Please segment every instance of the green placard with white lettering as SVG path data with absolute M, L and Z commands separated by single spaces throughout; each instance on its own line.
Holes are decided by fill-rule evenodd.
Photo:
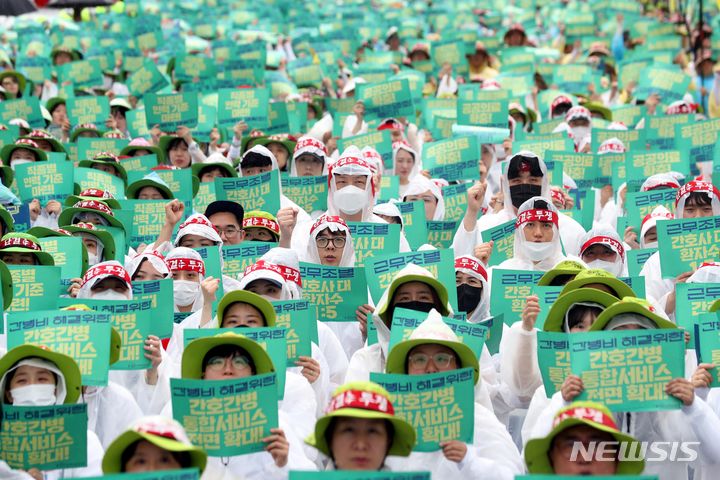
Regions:
M 300 356 L 311 356 L 311 341 L 318 336 L 316 333 L 317 328 L 316 321 L 317 315 L 315 306 L 307 300 L 288 300 L 284 301 L 275 301 L 271 302 L 276 313 L 276 326 L 286 329 L 287 353 L 287 367 L 294 367 L 296 362 Z
M 644 100 L 648 98 L 651 94 L 658 94 L 664 104 L 668 104 L 682 99 L 686 93 L 692 79 L 685 72 L 673 65 L 654 64 L 647 67 L 641 71 L 638 84 L 634 91 L 634 96 L 639 99 Z
M 490 311 L 496 316 L 502 315 L 505 322 L 510 325 L 520 320 L 520 315 L 523 309 L 527 297 L 533 294 L 537 284 L 544 272 L 532 272 L 520 270 L 508 270 L 494 268 L 491 274 L 492 285 L 490 301 Z
M 675 148 L 681 151 L 682 155 L 686 158 L 690 158 L 694 162 L 706 162 L 713 161 L 717 156 L 720 151 L 717 147 L 718 141 L 718 131 L 720 131 L 720 119 L 713 119 L 711 120 L 694 122 L 686 125 L 675 125 Z
M 488 266 L 496 266 L 509 259 L 514 257 L 514 242 L 516 227 L 516 222 L 514 219 L 481 232 L 481 237 L 483 242 L 494 242 L 491 255 L 488 261 Z
M 596 180 L 600 175 L 598 166 L 595 162 L 595 155 L 582 153 L 551 151 L 546 151 L 547 158 L 553 161 L 558 161 L 562 162 L 563 168 L 563 172 L 573 179 L 577 185 L 578 189 L 586 189 L 596 185 Z
M 60 283 L 61 273 L 61 268 L 57 266 L 48 266 L 8 265 L 12 277 L 13 287 L 13 301 L 7 309 L 8 312 L 24 312 L 56 309 L 58 305 L 58 298 L 57 294 Z
M 6 125 L 12 120 L 18 118 L 25 119 L 32 128 L 45 128 L 45 121 L 37 97 L 27 97 L 13 100 L 6 100 L 0 103 L 0 121 Z
M 155 64 L 151 60 L 146 60 L 139 69 L 135 70 L 129 77 L 126 83 L 131 94 L 140 98 L 146 94 L 160 91 L 170 83 L 165 76 L 160 72 Z
M 355 314 L 360 305 L 368 304 L 368 296 L 367 283 L 364 269 L 356 267 L 337 267 L 301 262 L 300 271 L 303 282 L 303 297 L 317 306 L 318 312 L 317 320 L 325 322 L 357 322 Z
M 280 193 L 279 170 L 273 170 L 271 171 L 248 177 L 230 178 L 215 178 L 215 184 L 216 196 L 217 200 L 227 200 L 234 201 L 242 205 L 245 211 L 260 210 L 276 215 L 281 206 L 280 203 Z
M 389 252 L 399 252 L 401 225 L 369 222 L 347 222 L 353 242 L 355 254 L 355 265 L 359 267 L 365 266 L 367 262 L 380 253 Z
M 327 208 L 327 195 L 328 183 L 327 176 L 312 176 L 308 177 L 281 177 L 283 194 L 309 214 L 316 211 L 324 212 Z
M 89 124 L 104 125 L 110 114 L 110 107 L 108 97 L 104 96 L 83 96 L 68 98 L 66 102 L 67 114 L 71 125 Z
M 198 123 L 198 97 L 197 92 L 158 95 L 154 93 L 147 94 L 144 98 L 145 106 L 146 126 L 150 129 L 157 125 L 162 131 L 169 132 L 174 131 L 180 126 L 185 126 L 189 128 L 194 128 Z
M 712 217 L 681 219 L 657 221 L 657 235 L 659 247 L 662 278 L 674 278 L 683 273 L 696 269 L 704 262 L 720 261 L 720 217 Z
M 676 150 L 671 150 L 639 152 L 634 152 L 629 154 L 626 161 L 626 179 L 628 186 L 628 192 L 639 191 L 641 185 L 647 178 L 653 175 L 673 171 L 682 173 L 686 175 L 690 173 L 689 159 L 682 156 L 680 151 Z
M 423 169 L 428 170 L 434 178 L 444 178 L 449 181 L 458 180 L 466 180 L 479 178 L 479 162 L 481 154 L 477 138 L 473 136 L 465 136 L 461 137 L 454 137 L 427 144 L 423 149 Z
M 415 107 L 413 103 L 411 90 L 407 79 L 397 79 L 376 83 L 372 83 L 358 84 L 355 96 L 365 104 L 365 117 L 367 120 L 403 117 L 413 120 L 415 119 Z
M 250 128 L 267 128 L 269 120 L 269 92 L 267 88 L 254 88 L 250 89 L 220 89 L 218 97 L 218 108 L 217 115 L 218 123 L 221 127 L 232 128 L 237 122 L 244 121 L 248 124 Z
M 67 196 L 73 194 L 73 165 L 69 162 L 57 162 L 43 161 L 41 162 L 34 162 L 17 165 L 15 169 L 16 181 L 20 196 L 23 201 L 30 201 L 37 198 L 44 205 L 50 200 L 62 201 Z
M 89 59 L 70 62 L 60 66 L 55 67 L 58 73 L 59 80 L 62 82 L 69 81 L 73 83 L 76 88 L 99 87 L 103 85 L 104 79 L 100 62 L 98 59 Z
M 114 175 L 97 169 L 84 167 L 76 167 L 74 171 L 73 183 L 78 186 L 79 192 L 91 188 L 100 189 L 111 193 L 117 199 L 121 199 L 125 197 L 125 186 L 122 179 Z
M 457 123 L 460 125 L 467 125 L 494 128 L 507 128 L 508 122 L 508 100 L 488 100 L 484 101 L 474 100 L 466 100 L 460 99 L 457 106 Z
M 412 202 L 400 202 L 396 204 L 402 216 L 403 226 L 403 232 L 412 250 L 416 250 L 421 246 L 426 243 L 428 239 L 428 235 L 425 211 L 424 202 L 420 201 Z
M 124 148 L 129 144 L 129 140 L 116 138 L 78 138 L 77 141 L 78 148 L 77 153 L 77 160 L 80 161 L 93 159 L 98 153 L 105 152 L 109 152 L 117 155 Z

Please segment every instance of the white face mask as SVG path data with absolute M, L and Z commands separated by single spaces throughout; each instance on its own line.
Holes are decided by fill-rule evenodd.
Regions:
M 649 248 L 657 249 L 658 247 L 658 241 L 655 241 L 651 242 L 644 242 L 644 246 L 642 246 L 642 248 L 651 249 Z
M 128 297 L 124 294 L 116 291 L 112 289 L 109 289 L 101 292 L 95 293 L 91 296 L 92 299 L 103 300 L 128 300 Z
M 187 306 L 193 304 L 200 289 L 200 284 L 196 282 L 184 280 L 173 280 L 174 301 L 177 306 Z
M 336 207 L 345 214 L 355 214 L 361 211 L 368 204 L 368 196 L 366 191 L 352 185 L 350 185 L 338 190 L 336 190 L 333 195 L 333 201 Z
M 553 242 L 524 242 L 523 249 L 529 259 L 535 262 L 539 262 L 550 255 L 554 248 Z
M 15 159 L 17 160 L 12 160 L 10 164 L 12 170 L 15 170 L 17 165 L 32 163 L 33 163 L 33 161 L 28 159 Z
M 88 264 L 89 266 L 93 266 L 101 262 L 97 254 L 88 252 Z
M 582 139 L 590 137 L 590 131 L 591 133 L 590 127 L 586 127 L 582 126 L 583 127 L 578 127 L 570 128 L 576 143 L 579 143 Z
M 47 406 L 55 404 L 56 400 L 55 392 L 56 390 L 56 385 L 52 384 L 33 384 L 9 390 L 13 400 L 13 406 Z
M 603 260 L 598 259 L 588 263 L 588 267 L 592 269 L 601 269 L 606 271 L 612 274 L 617 277 L 621 275 L 623 266 L 621 262 L 610 262 Z

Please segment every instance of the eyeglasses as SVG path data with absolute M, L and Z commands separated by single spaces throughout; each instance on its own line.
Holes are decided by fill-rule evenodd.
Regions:
M 346 243 L 346 237 L 316 237 L 316 243 L 317 247 L 322 248 L 326 248 L 331 242 L 334 248 L 343 248 Z
M 426 367 L 431 359 L 438 368 L 447 368 L 455 357 L 451 354 L 445 353 L 437 353 L 431 356 L 423 353 L 415 353 L 408 357 L 410 366 L 420 369 L 422 369 Z
M 213 371 L 218 372 L 224 370 L 226 359 L 229 357 L 219 356 L 213 356 L 208 360 L 206 368 Z M 250 364 L 249 360 L 246 356 L 242 355 L 234 355 L 231 361 L 231 365 L 234 370 L 242 370 L 248 368 Z
M 236 236 L 241 230 L 232 226 L 228 226 L 230 227 L 224 228 L 214 227 L 218 234 L 222 235 L 224 232 L 227 238 Z

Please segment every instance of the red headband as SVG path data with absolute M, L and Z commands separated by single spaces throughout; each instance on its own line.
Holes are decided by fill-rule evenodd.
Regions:
M 455 269 L 467 269 L 471 270 L 481 276 L 487 281 L 487 273 L 485 269 L 480 262 L 468 257 L 459 257 L 455 259 Z
M 577 407 L 568 409 L 557 414 L 553 422 L 553 428 L 566 419 L 575 419 L 584 420 L 610 428 L 614 430 L 618 430 L 617 426 L 615 423 L 614 419 L 602 411 L 591 407 Z
M 280 229 L 279 224 L 275 221 L 271 219 L 262 217 L 248 217 L 243 219 L 243 228 L 254 227 L 264 227 L 269 229 L 275 233 L 276 235 L 280 235 Z
M 345 408 L 353 408 L 374 411 L 391 415 L 394 415 L 394 407 L 388 398 L 381 394 L 373 392 L 360 390 L 347 390 L 336 395 L 332 398 L 325 413 L 330 413 Z
M 335 223 L 339 224 L 348 229 L 348 227 L 346 223 L 341 217 L 337 216 L 332 216 L 324 214 L 320 216 L 311 228 L 310 233 L 312 235 L 316 229 L 324 224 L 329 223 Z
M 42 251 L 41 247 L 36 243 L 26 238 L 18 237 L 9 237 L 0 241 L 0 250 L 9 247 L 22 247 L 30 249 L 36 251 Z
M 111 216 L 114 216 L 112 210 L 105 204 L 101 202 L 93 200 L 86 200 L 75 203 L 72 208 L 82 208 L 94 210 L 104 213 Z
M 624 248 L 621 243 L 614 239 L 610 237 L 606 236 L 597 236 L 593 237 L 583 244 L 580 250 L 581 254 L 582 255 L 586 249 L 595 244 L 599 244 L 608 246 L 621 256 L 624 260 Z
M 531 209 L 523 212 L 518 215 L 516 222 L 516 228 L 518 228 L 525 223 L 533 221 L 546 222 L 552 222 L 557 228 L 558 224 L 558 217 L 556 213 L 550 210 Z
M 128 273 L 121 265 L 103 264 L 99 264 L 89 269 L 83 277 L 83 285 L 97 276 L 104 275 L 114 276 L 120 278 L 128 284 L 131 284 L 131 280 Z
M 675 206 L 677 206 L 681 198 L 694 192 L 704 192 L 716 198 L 720 198 L 720 193 L 715 186 L 711 183 L 707 182 L 695 181 L 691 181 L 682 186 L 677 192 L 676 195 Z
M 193 271 L 205 276 L 205 267 L 203 261 L 191 258 L 187 258 L 177 257 L 178 258 L 166 259 L 165 261 L 170 271 Z

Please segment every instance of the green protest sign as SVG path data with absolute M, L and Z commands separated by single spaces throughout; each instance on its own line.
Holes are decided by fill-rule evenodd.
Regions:
M 209 247 L 195 248 L 195 249 L 200 255 L 203 260 L 207 277 L 212 276 L 215 278 L 223 278 L 223 270 L 221 260 L 221 254 L 219 250 L 216 246 Z M 218 291 L 216 294 L 216 300 L 212 306 L 212 311 L 216 312 L 217 304 L 224 294 L 223 288 L 223 284 L 222 280 L 219 284 Z
M 60 283 L 61 271 L 60 267 L 51 266 L 7 265 L 12 277 L 13 287 L 13 301 L 7 309 L 8 312 L 24 312 L 56 309 L 58 305 L 57 291 Z
M 217 200 L 227 200 L 234 201 L 242 205 L 246 211 L 259 210 L 267 212 L 275 215 L 280 208 L 280 191 L 279 170 L 273 170 L 271 171 L 248 177 L 230 178 L 223 178 L 219 177 L 215 179 L 215 187 Z
M 645 122 L 646 142 L 648 149 L 667 150 L 671 150 L 675 148 L 675 127 L 678 125 L 684 125 L 695 121 L 695 114 L 678 114 L 676 115 L 656 115 L 652 116 L 644 115 Z
M 300 471 L 292 470 L 289 475 L 289 480 L 431 480 L 430 472 L 409 472 L 371 471 Z
M 74 97 L 68 98 L 66 102 L 67 114 L 71 125 L 89 124 L 104 125 L 110 114 L 109 98 L 105 96 L 83 96 L 81 97 Z
M 573 141 L 565 136 L 562 136 L 557 138 L 540 140 L 536 140 L 531 137 L 524 141 L 514 142 L 512 148 L 514 153 L 515 153 L 525 150 L 531 151 L 545 159 L 547 151 L 557 151 L 570 152 L 574 151 L 574 146 Z
M 146 124 L 148 128 L 152 128 L 157 124 L 162 131 L 174 131 L 180 126 L 185 126 L 189 128 L 194 128 L 198 123 L 198 97 L 197 92 L 189 92 L 187 93 L 167 94 L 161 95 L 153 93 L 146 94 L 144 98 L 145 108 Z
M 309 64 L 311 65 L 297 66 L 290 68 L 290 75 L 294 83 L 299 87 L 309 87 L 313 86 L 319 88 L 321 88 L 324 75 L 322 67 L 320 64 Z
M 87 404 L 56 405 L 44 407 L 18 407 L 5 403 L 2 410 L 2 428 L 0 432 L 0 439 L 3 460 L 12 468 L 27 470 L 34 468 L 41 470 L 50 470 L 83 467 L 87 466 Z
M 171 379 L 171 389 L 173 417 L 184 426 L 191 443 L 202 448 L 211 456 L 228 457 L 264 451 L 266 446 L 262 439 L 270 435 L 270 429 L 278 427 L 278 397 L 275 372 L 238 379 L 220 380 Z
M 222 248 L 222 256 L 224 265 L 223 270 L 224 274 L 234 278 L 237 278 L 242 275 L 247 267 L 255 263 L 266 253 L 272 248 L 277 247 L 277 243 L 269 242 L 246 241 L 236 245 L 224 245 Z
M 509 259 L 514 257 L 514 238 L 516 227 L 516 221 L 514 219 L 481 232 L 481 237 L 483 242 L 495 242 L 493 246 L 491 255 L 488 261 L 488 266 L 496 266 Z
M 646 249 L 638 249 L 626 250 L 627 260 L 628 272 L 631 277 L 635 277 L 640 276 L 640 273 L 644 265 L 651 255 L 658 251 L 656 248 L 648 248 Z
M 633 152 L 628 155 L 626 162 L 626 180 L 628 184 L 628 192 L 634 191 L 638 191 L 643 182 L 650 176 L 661 173 L 666 173 L 672 171 L 680 172 L 686 175 L 690 173 L 689 159 L 682 156 L 678 150 L 655 150 L 657 151 L 637 152 Z
M 448 299 L 452 307 L 456 310 L 457 300 L 457 290 L 451 286 L 455 285 L 454 262 L 454 255 L 452 250 L 429 250 L 415 252 L 379 254 L 365 265 L 366 277 L 371 296 L 376 305 L 383 293 L 391 283 L 397 272 L 410 263 L 423 267 L 428 270 L 444 285 L 450 286 L 448 290 Z
M 385 169 L 391 170 L 393 166 L 392 160 L 393 156 L 393 151 L 391 135 L 388 130 L 383 130 L 379 131 L 374 131 L 364 134 L 338 139 L 338 150 L 342 153 L 348 146 L 353 145 L 360 149 L 369 146 L 375 149 L 381 155 Z
M 472 444 L 474 439 L 474 376 L 471 368 L 423 375 L 385 374 L 371 373 L 370 380 L 380 384 L 389 392 L 396 416 L 408 421 L 417 431 L 417 443 L 412 450 L 420 452 L 429 452 L 441 450 L 440 443 L 452 440 Z
M 558 88 L 569 92 L 582 93 L 587 92 L 589 85 L 593 83 L 593 70 L 591 66 L 582 64 L 568 64 L 566 65 L 559 65 L 554 70 L 552 82 Z
M 59 286 L 59 295 L 66 294 L 70 279 L 75 278 L 80 278 L 84 273 L 84 262 L 87 258 L 86 248 L 83 245 L 83 239 L 79 237 L 72 237 L 61 236 L 57 237 L 51 237 L 39 238 L 38 241 L 43 251 L 52 255 L 54 260 L 54 265 L 61 268 L 61 283 Z
M 464 216 L 467 204 L 467 196 L 466 192 L 469 187 L 469 184 L 464 183 L 462 184 L 452 185 L 446 186 L 442 188 L 442 193 L 445 204 L 445 219 L 450 220 L 461 221 Z
M 612 108 L 613 121 L 621 122 L 631 127 L 635 126 L 642 118 L 646 108 L 642 105 L 623 105 L 623 106 Z
M 51 78 L 52 74 L 51 62 L 49 58 L 43 57 L 18 56 L 16 59 L 15 68 L 28 79 L 34 83 L 41 84 L 47 79 Z
M 439 249 L 447 249 L 452 247 L 453 239 L 458 227 L 459 221 L 451 220 L 447 221 L 426 221 L 428 234 L 427 239 L 427 243 Z
M 720 119 L 711 119 L 713 120 L 694 122 L 688 125 L 675 125 L 675 148 L 680 150 L 684 158 L 690 158 L 695 162 L 706 162 L 711 161 L 717 156 L 716 151 L 720 151 L 716 148 L 718 141 L 718 132 L 720 129 Z
M 480 148 L 476 137 L 471 136 L 457 137 L 430 143 L 423 148 L 423 168 L 429 171 L 434 178 L 444 178 L 449 181 L 456 180 L 465 180 L 479 177 Z
M 408 79 L 398 79 L 375 83 L 358 84 L 356 91 L 356 98 L 363 101 L 365 105 L 365 118 L 369 120 L 376 119 L 382 119 L 392 117 L 406 117 L 414 120 L 415 116 L 415 108 L 412 99 L 412 95 L 409 84 Z
M 673 65 L 654 64 L 647 67 L 641 71 L 638 84 L 634 91 L 634 96 L 639 99 L 644 100 L 648 98 L 651 94 L 658 94 L 662 102 L 668 104 L 683 98 L 692 79 L 685 72 Z
M 213 59 L 207 56 L 199 55 L 182 54 L 176 58 L 174 76 L 177 81 L 186 82 L 196 81 L 198 79 L 206 79 L 216 76 L 216 67 Z
M 391 198 L 392 199 L 397 199 L 399 196 L 399 176 L 395 175 L 385 175 L 381 177 L 380 190 L 378 197 L 380 200 L 376 203 L 380 204 L 389 202 Z
M 101 189 L 111 193 L 116 198 L 125 198 L 125 186 L 122 179 L 109 173 L 94 168 L 78 167 L 73 169 L 73 182 L 78 188 L 81 191 L 91 188 Z
M 591 154 L 553 151 L 546 151 L 546 157 L 552 161 L 558 161 L 562 162 L 563 168 L 563 172 L 569 176 L 576 182 L 578 189 L 586 189 L 595 185 L 597 177 L 599 177 L 599 170 L 598 166 L 595 162 L 595 157 Z
M 396 204 L 402 216 L 403 232 L 412 250 L 416 250 L 421 246 L 427 242 L 428 235 L 426 222 L 424 202 L 420 201 L 412 202 L 400 202 Z
M 131 94 L 137 97 L 142 98 L 145 94 L 159 91 L 166 87 L 169 83 L 168 79 L 160 72 L 155 64 L 151 60 L 147 60 L 142 63 L 142 66 L 133 72 L 129 77 L 126 83 Z
M 153 172 L 167 185 L 176 198 L 187 203 L 193 198 L 194 185 L 197 180 L 194 180 L 192 170 L 188 168 L 183 168 L 179 169 L 161 169 Z M 135 182 L 144 178 L 143 172 L 128 172 L 128 184 Z
M 157 155 L 153 154 L 137 156 L 120 160 L 120 165 L 124 168 L 126 172 L 142 172 L 143 176 L 148 171 L 152 169 L 158 165 Z
M 121 200 L 122 209 L 131 212 L 132 218 L 130 235 L 127 240 L 127 243 L 134 248 L 143 243 L 147 245 L 152 244 L 158 237 L 165 222 L 165 206 L 168 200 Z
M 301 262 L 300 267 L 300 273 L 303 280 L 303 297 L 317 306 L 318 313 L 317 320 L 327 322 L 356 322 L 355 312 L 360 306 L 368 303 L 368 294 L 364 268 L 322 266 L 317 264 Z
M 695 329 L 701 316 L 708 312 L 710 307 L 714 301 L 720 297 L 720 284 L 716 283 L 676 283 L 675 315 L 676 323 L 686 331 L 690 333 L 690 340 L 688 344 L 688 348 L 697 348 L 695 333 Z
M 677 189 L 666 189 L 662 190 L 654 190 L 643 192 L 631 192 L 626 195 L 625 207 L 628 214 L 628 224 L 639 230 L 642 220 L 658 206 L 662 205 L 670 211 L 674 210 Z
M 425 127 L 431 127 L 433 124 L 434 115 L 439 115 L 445 117 L 451 117 L 455 118 L 457 114 L 457 106 L 458 100 L 455 98 L 423 98 L 422 105 L 422 114 L 421 119 Z
M 69 162 L 57 162 L 43 161 L 20 164 L 15 167 L 16 183 L 22 200 L 27 201 L 38 199 L 43 205 L 50 200 L 60 200 L 73 193 L 73 164 Z
M 83 311 L 54 311 L 11 312 L 7 319 L 7 329 L 8 349 L 25 344 L 41 345 L 53 351 L 67 355 L 74 359 L 80 369 L 83 385 L 96 386 L 107 386 L 110 355 L 110 336 L 111 322 L 110 315 Z
M 506 270 L 496 268 L 492 270 L 491 277 L 493 288 L 491 289 L 490 308 L 494 315 L 503 315 L 504 321 L 509 325 L 511 325 L 520 319 L 520 314 L 524 306 L 526 298 L 531 295 L 537 284 L 544 272 L 530 272 L 519 270 Z
M 77 153 L 77 160 L 79 161 L 93 159 L 98 153 L 105 152 L 119 152 L 129 144 L 129 140 L 116 138 L 78 138 L 77 141 L 78 148 Z
M 457 106 L 457 123 L 460 125 L 470 125 L 494 128 L 507 128 L 508 122 L 508 100 L 490 100 L 484 101 L 466 100 L 460 99 Z
M 306 300 L 287 300 L 285 301 L 275 301 L 271 302 L 276 313 L 276 326 L 286 329 L 287 353 L 287 367 L 294 367 L 296 362 L 300 356 L 311 356 L 311 340 L 316 337 L 317 326 L 315 323 L 317 319 L 315 306 Z
M 267 88 L 255 88 L 251 89 L 220 89 L 218 97 L 218 109 L 217 113 L 219 126 L 232 128 L 238 121 L 244 121 L 248 124 L 250 128 L 267 128 L 269 120 L 269 92 Z
M 309 177 L 282 177 L 281 180 L 283 194 L 309 214 L 315 211 L 319 211 L 324 212 L 327 208 L 327 195 L 328 183 L 327 176 L 313 176 Z
M 286 368 L 279 368 L 287 364 L 287 352 L 286 329 L 279 327 L 259 327 L 257 328 L 242 328 L 242 335 L 247 337 L 257 342 L 268 354 L 275 368 L 279 398 L 282 399 L 284 395 Z M 192 341 L 198 338 L 202 338 L 211 337 L 225 333 L 232 333 L 237 334 L 238 330 L 234 328 L 202 328 L 192 329 L 188 328 L 183 330 L 184 340 L 183 340 L 185 347 Z
M 464 42 L 453 39 L 435 42 L 432 43 L 432 57 L 436 65 L 443 65 L 444 63 L 448 63 L 452 65 L 457 65 L 466 61 L 465 58 L 466 52 Z
M 559 296 L 563 286 L 534 286 L 532 289 L 532 294 L 537 296 L 540 308 L 540 312 L 536 320 L 535 325 L 536 328 L 542 330 L 546 319 L 550 309 Z
M 720 261 L 720 217 L 679 219 L 662 221 L 657 222 L 657 234 L 659 247 L 662 278 L 674 278 L 681 274 L 695 269 L 706 261 Z
M 69 81 L 73 83 L 76 88 L 95 87 L 99 87 L 103 85 L 104 79 L 100 62 L 98 59 L 89 59 L 70 62 L 60 66 L 55 67 L 58 73 L 58 76 L 61 82 Z
M 142 473 L 131 473 L 107 474 L 100 477 L 86 477 L 86 480 L 199 480 L 199 471 L 196 469 L 184 469 L 180 470 L 159 471 Z
M 263 132 L 268 135 L 281 134 L 290 131 L 289 122 L 287 110 L 285 102 L 274 102 L 269 104 L 268 117 L 268 126 Z
M 720 365 L 720 320 L 716 312 L 711 313 L 703 313 L 698 318 L 698 322 L 694 328 L 694 335 L 697 340 L 696 344 L 696 348 L 698 363 L 708 363 Z M 712 388 L 720 387 L 720 378 L 718 375 L 719 367 L 715 367 L 709 370 L 712 376 L 712 381 L 708 387 Z
M 672 379 L 684 376 L 684 363 L 685 347 L 683 330 L 605 331 L 567 334 L 552 332 L 538 332 L 538 361 L 548 397 L 559 390 L 568 373 L 577 375 L 583 380 L 584 390 L 576 399 L 603 402 L 610 410 L 623 412 L 668 410 L 680 408 L 681 401 L 665 393 L 665 386 Z
M 217 200 L 217 197 L 215 191 L 215 184 L 213 180 L 212 182 L 201 182 L 195 196 L 192 200 L 193 209 L 198 212 L 204 212 L 209 204 Z
M 644 129 L 614 130 L 607 129 L 593 128 L 592 131 L 591 152 L 598 152 L 600 145 L 607 140 L 614 138 L 619 139 L 625 146 L 627 151 L 640 150 L 646 150 L 646 133 Z
M 347 222 L 352 239 L 356 258 L 355 265 L 359 267 L 365 266 L 368 260 L 372 259 L 376 253 L 383 252 L 395 252 L 399 251 L 400 245 L 400 225 L 369 222 Z
M 155 327 L 156 335 L 161 338 L 167 338 L 171 336 L 173 331 L 172 324 L 169 320 L 173 316 L 174 304 L 173 282 L 171 278 L 166 278 L 161 280 L 137 281 L 132 281 L 133 299 L 137 301 L 149 301 L 151 308 L 156 316 Z
M 558 117 L 558 118 L 546 120 L 535 124 L 533 124 L 533 134 L 542 135 L 548 135 L 552 134 L 555 129 L 564 121 L 564 117 Z
M 127 129 L 133 139 L 139 137 L 150 138 L 150 133 L 148 128 L 147 128 L 144 110 L 144 108 L 141 110 L 132 110 L 126 112 L 126 121 Z
M 3 124 L 7 124 L 13 119 L 20 118 L 26 120 L 31 127 L 36 128 L 45 128 L 45 121 L 43 117 L 37 97 L 28 97 L 0 102 L 0 120 Z

